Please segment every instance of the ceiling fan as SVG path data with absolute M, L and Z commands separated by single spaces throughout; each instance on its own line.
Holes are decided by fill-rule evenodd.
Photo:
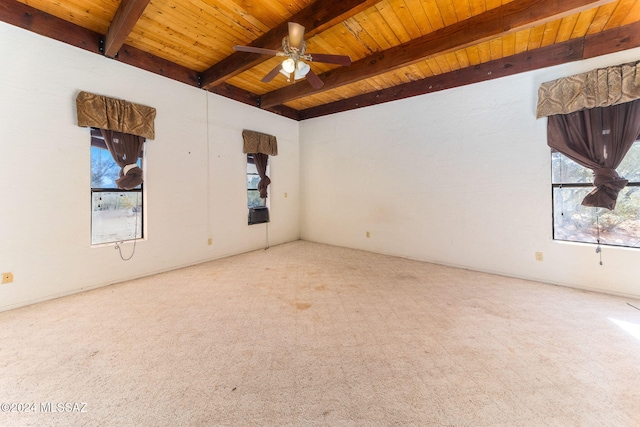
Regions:
M 305 27 L 296 23 L 288 22 L 288 28 L 289 34 L 282 39 L 282 51 L 246 46 L 234 46 L 234 50 L 239 51 L 268 55 L 286 57 L 286 59 L 263 77 L 262 82 L 270 82 L 279 74 L 285 75 L 289 81 L 293 82 L 306 77 L 313 88 L 318 89 L 324 85 L 323 81 L 310 68 L 308 62 L 317 62 L 335 64 L 346 66 L 351 65 L 351 60 L 349 56 L 345 55 L 319 54 L 306 52 L 306 43 L 303 38 Z

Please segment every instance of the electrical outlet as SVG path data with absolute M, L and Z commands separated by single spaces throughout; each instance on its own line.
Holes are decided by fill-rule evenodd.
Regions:
M 535 252 L 535 260 L 540 262 L 544 260 L 543 252 Z
M 366 237 L 369 238 L 370 238 L 370 232 L 368 231 L 366 231 Z
M 284 194 L 284 198 L 287 198 L 288 197 L 288 193 L 286 191 Z
M 2 273 L 2 279 L 1 283 L 4 284 L 12 283 L 14 279 L 13 276 L 14 275 L 10 272 L 4 272 L 6 273 Z
M 212 240 L 212 238 L 208 238 L 208 242 L 207 242 L 209 246 L 212 245 L 213 238 Z

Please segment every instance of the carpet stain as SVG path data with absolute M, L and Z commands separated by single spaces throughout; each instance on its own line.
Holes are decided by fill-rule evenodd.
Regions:
M 295 302 L 293 304 L 296 309 L 302 311 L 309 309 L 311 306 L 311 304 L 309 303 Z

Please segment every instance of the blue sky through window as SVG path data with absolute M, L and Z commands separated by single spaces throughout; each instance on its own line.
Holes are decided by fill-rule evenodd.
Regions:
M 120 167 L 116 164 L 108 150 L 99 147 L 91 146 L 91 188 L 110 188 L 114 189 L 118 186 L 115 181 L 119 178 Z M 141 159 L 138 159 L 137 165 L 141 168 Z

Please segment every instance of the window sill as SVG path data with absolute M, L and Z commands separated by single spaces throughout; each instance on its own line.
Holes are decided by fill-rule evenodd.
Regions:
M 590 247 L 594 249 L 598 246 L 598 242 L 582 242 L 570 241 L 566 240 L 552 239 L 553 243 L 561 244 L 562 245 L 583 246 Z M 623 246 L 606 244 L 601 242 L 599 245 L 604 248 L 609 249 L 617 249 L 622 250 L 635 251 L 640 250 L 640 246 Z
M 127 240 L 114 242 L 95 244 L 91 244 L 90 247 L 93 248 L 114 247 L 117 245 L 123 246 L 124 245 L 132 244 L 147 241 L 147 238 L 141 238 L 139 239 L 131 240 Z

